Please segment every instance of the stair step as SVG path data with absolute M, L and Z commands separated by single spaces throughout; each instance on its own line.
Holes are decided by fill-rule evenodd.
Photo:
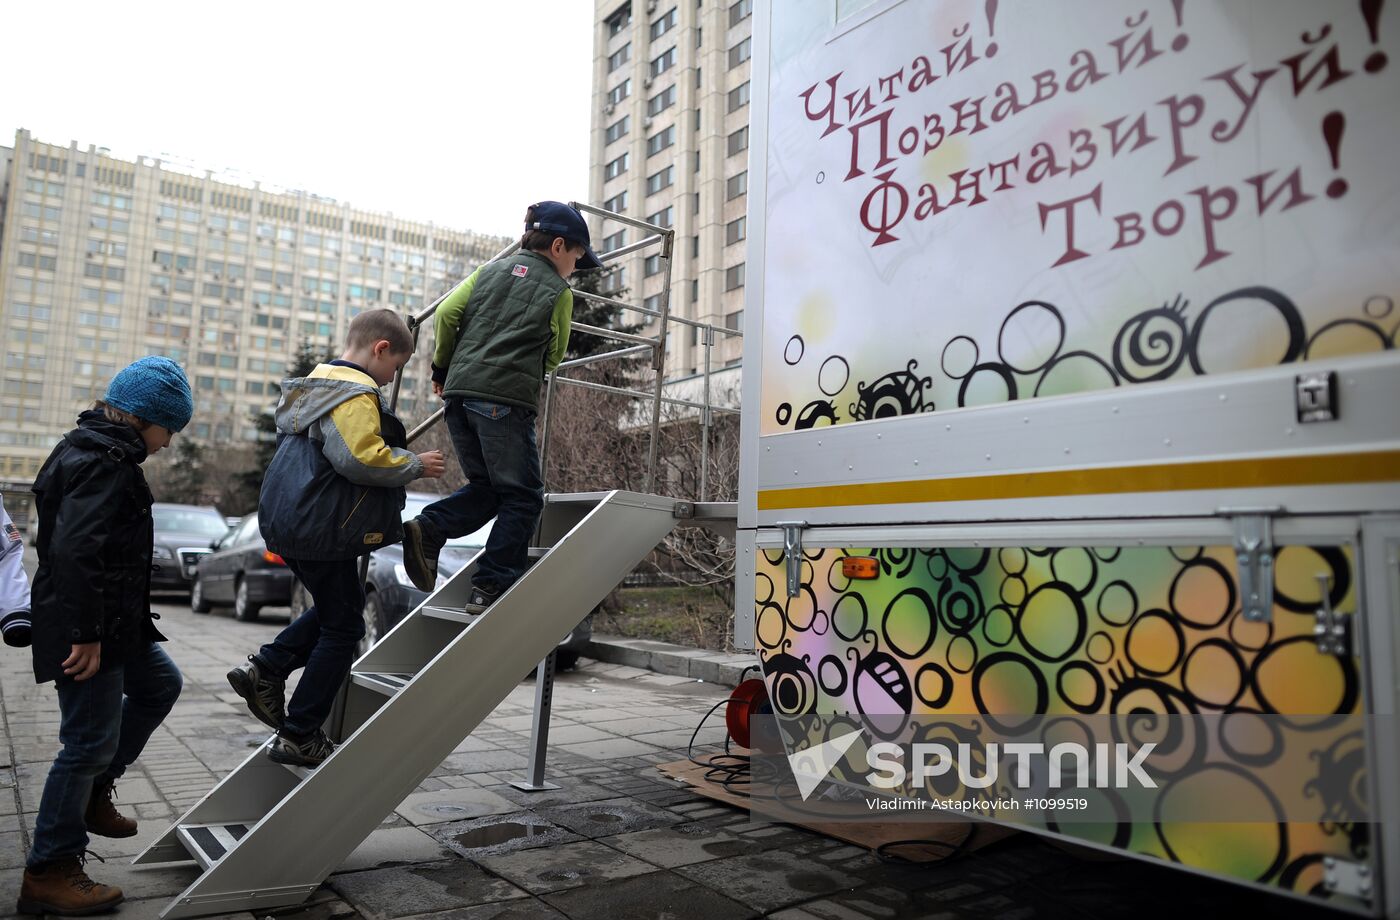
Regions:
M 375 690 L 387 696 L 393 696 L 407 684 L 415 675 L 408 673 L 395 673 L 361 672 L 357 671 L 352 674 L 353 683 Z
M 420 609 L 421 614 L 434 618 L 469 624 L 480 617 L 476 614 L 468 614 L 463 609 L 435 606 L 426 606 Z
M 528 558 L 533 559 L 538 559 L 542 557 L 550 551 L 551 547 L 544 547 L 532 546 L 528 548 Z
M 590 504 L 596 505 L 605 499 L 610 493 L 603 491 L 596 492 L 562 493 L 552 493 L 545 496 L 545 504 L 566 505 Z
M 238 823 L 179 825 L 177 832 L 192 857 L 206 870 L 216 863 L 244 837 L 256 821 Z

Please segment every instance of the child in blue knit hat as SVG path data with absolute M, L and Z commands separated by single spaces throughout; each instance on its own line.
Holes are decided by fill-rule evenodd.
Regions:
M 181 366 L 167 357 L 141 358 L 118 373 L 95 408 L 80 413 L 77 427 L 64 436 L 39 471 L 33 488 L 40 527 L 37 548 L 39 562 L 32 587 L 32 653 L 36 682 L 55 681 L 60 711 L 59 739 L 63 746 L 47 774 L 17 907 L 19 912 L 79 915 L 108 909 L 123 900 L 121 889 L 91 881 L 82 862 L 90 833 L 114 838 L 136 835 L 137 822 L 118 813 L 112 801 L 114 783 L 141 752 L 178 697 L 183 682 L 179 671 L 158 643 L 165 639 L 155 628 L 148 600 L 152 553 L 151 495 L 140 465 L 188 424 L 194 408 L 190 388 Z

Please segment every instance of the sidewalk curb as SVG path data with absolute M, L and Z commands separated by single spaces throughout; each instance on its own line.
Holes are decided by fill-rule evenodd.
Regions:
M 651 640 L 627 638 L 595 633 L 581 654 L 599 661 L 639 668 L 666 675 L 684 677 L 729 687 L 737 686 L 748 667 L 750 677 L 760 676 L 754 667 L 758 663 L 756 656 L 744 654 L 727 654 L 692 648 Z

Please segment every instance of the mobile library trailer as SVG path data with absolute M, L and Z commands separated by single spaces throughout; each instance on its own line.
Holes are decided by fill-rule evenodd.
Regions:
M 1400 591 L 1400 169 L 1400 15 L 1386 4 L 1248 0 L 1030 4 L 975 0 L 780 0 L 755 6 L 736 641 L 757 652 L 779 718 L 860 713 L 1213 717 L 1209 729 L 1183 744 L 1192 769 L 1161 776 L 1164 795 L 1258 804 L 1251 821 L 1174 820 L 1122 805 L 1107 821 L 1068 823 L 1046 814 L 995 817 L 1022 827 L 1372 916 L 1400 916 L 1400 757 L 1395 742 Z M 1231 716 L 1292 728 L 1253 747 L 1231 739 Z M 1304 715 L 1348 717 L 1350 730 L 1310 741 Z M 1308 821 L 1278 804 L 1287 793 L 1318 806 Z M 1288 762 L 1298 789 L 1263 779 Z

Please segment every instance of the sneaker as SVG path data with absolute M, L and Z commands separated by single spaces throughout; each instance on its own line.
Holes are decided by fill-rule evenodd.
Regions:
M 99 779 L 94 784 L 84 816 L 86 827 L 89 833 L 110 838 L 127 838 L 137 835 L 139 822 L 118 812 L 113 801 L 115 797 L 114 781 Z
M 283 728 L 273 740 L 268 756 L 273 762 L 311 768 L 319 766 L 334 750 L 334 745 L 322 730 L 318 729 L 310 735 L 302 738 L 288 734 Z
M 479 586 L 474 585 L 468 600 L 464 607 L 465 613 L 476 615 L 484 613 L 500 596 L 500 591 L 493 592 Z
M 80 916 L 109 911 L 123 901 L 123 893 L 119 888 L 98 883 L 86 875 L 83 856 L 71 856 L 40 866 L 25 869 L 16 908 L 20 914 L 46 914 L 62 916 Z
M 403 557 L 405 570 L 415 587 L 424 592 L 431 593 L 437 585 L 438 556 L 443 544 L 432 527 L 420 518 L 415 518 L 403 524 Z
M 260 721 L 275 730 L 280 730 L 285 719 L 285 681 L 273 678 L 265 673 L 254 656 L 249 656 L 248 662 L 227 672 L 228 682 L 238 695 L 244 699 L 251 714 Z

